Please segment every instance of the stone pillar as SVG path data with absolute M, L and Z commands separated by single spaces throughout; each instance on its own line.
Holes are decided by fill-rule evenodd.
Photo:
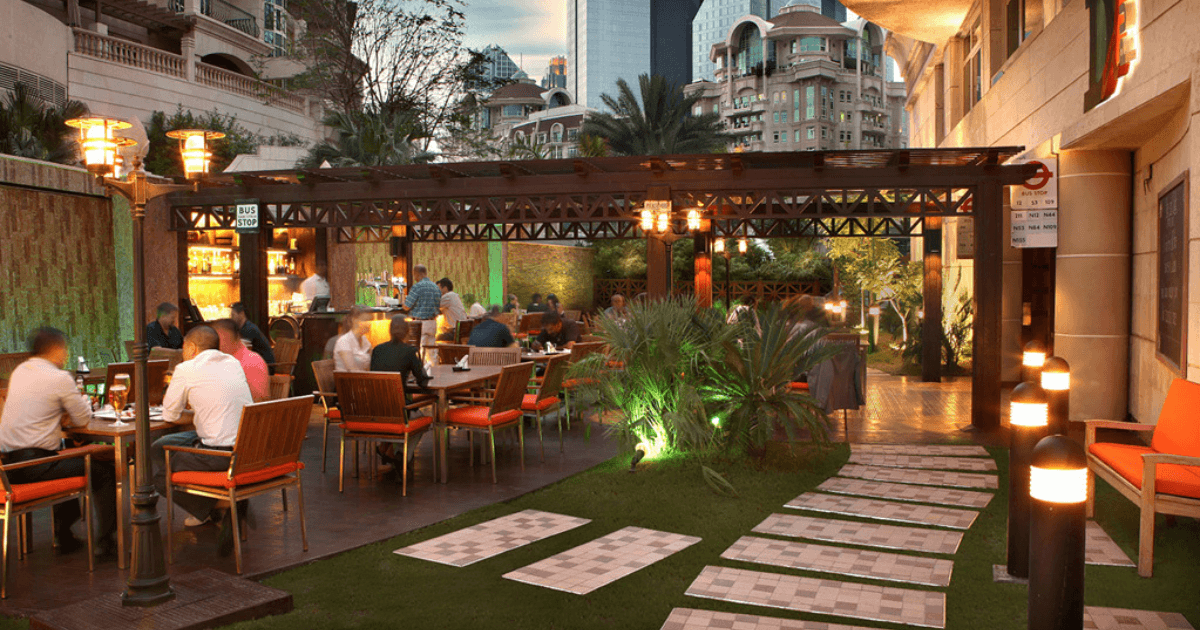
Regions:
M 1127 416 L 1131 253 L 1131 155 L 1123 151 L 1065 151 L 1060 154 L 1060 170 L 1055 315 L 1055 352 L 1071 364 L 1071 415 L 1072 419 L 1093 418 L 1121 420 Z
M 193 31 L 190 31 L 181 37 L 181 56 L 183 57 L 185 77 L 188 82 L 195 82 L 196 61 L 195 46 L 195 35 Z

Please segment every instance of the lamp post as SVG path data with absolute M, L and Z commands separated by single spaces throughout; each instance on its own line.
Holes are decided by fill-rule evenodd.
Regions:
M 1009 502 L 1007 552 L 1007 572 L 1013 577 L 1024 578 L 1029 576 L 1030 514 L 1029 499 L 1026 490 L 1030 481 L 1030 463 L 1034 447 L 1046 435 L 1048 418 L 1046 394 L 1037 383 L 1026 382 L 1018 385 L 1012 392 L 1010 417 Z
M 727 310 L 732 308 L 731 299 L 731 289 L 730 264 L 732 253 L 727 247 L 725 239 L 718 239 L 714 241 L 714 252 L 722 255 L 725 261 L 725 300 Z
M 1040 383 L 1040 373 L 1046 359 L 1046 348 L 1040 341 L 1034 340 L 1027 343 L 1023 350 L 1022 363 L 1024 371 L 1024 381 L 1036 383 Z
M 1046 360 L 1042 369 L 1041 380 L 1042 387 L 1047 393 L 1049 408 L 1049 430 L 1050 434 L 1067 435 L 1069 425 L 1069 406 L 1070 368 L 1068 362 L 1061 357 L 1053 356 Z
M 1084 606 L 1085 531 L 1086 527 L 1085 505 L 1087 496 L 1088 471 L 1084 450 L 1078 443 L 1064 436 L 1054 435 L 1041 440 L 1034 450 L 1031 462 L 1029 493 L 1032 505 L 1030 568 L 1028 591 L 1028 630 L 1081 630 L 1083 626 Z
M 106 188 L 129 200 L 133 222 L 133 276 L 135 323 L 133 356 L 136 391 L 148 392 L 146 329 L 144 242 L 144 222 L 146 205 L 150 200 L 174 192 L 193 190 L 199 185 L 162 184 L 150 182 L 139 157 L 134 159 L 133 167 L 124 181 L 114 178 L 117 147 L 137 144 L 132 140 L 115 136 L 113 131 L 129 128 L 130 123 L 100 116 L 67 120 L 66 125 L 80 130 L 80 142 L 86 166 Z M 158 496 L 153 485 L 149 454 L 150 436 L 148 397 L 139 395 L 135 403 L 135 486 L 132 498 L 132 563 L 122 604 L 136 606 L 153 606 L 174 598 L 166 569 L 157 506 Z M 180 140 L 183 150 L 185 173 L 193 181 L 208 171 L 207 140 L 223 137 L 222 133 L 199 130 L 182 130 L 168 134 Z
M 874 353 L 876 349 L 877 340 L 879 328 L 879 321 L 882 310 L 880 304 L 876 303 L 872 303 L 867 310 L 872 319 L 871 333 L 869 339 L 870 352 Z

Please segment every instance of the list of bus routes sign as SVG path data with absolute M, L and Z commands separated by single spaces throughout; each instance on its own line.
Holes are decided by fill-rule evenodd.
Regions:
M 257 200 L 240 200 L 236 202 L 235 228 L 238 233 L 257 233 L 259 230 L 259 206 Z
M 1057 209 L 1058 187 L 1058 162 L 1056 157 L 1036 158 L 1013 160 L 1014 165 L 1024 163 L 1038 166 L 1037 173 L 1022 184 L 1011 187 L 1010 207 L 1014 210 Z
M 1016 248 L 1050 248 L 1057 247 L 1057 210 L 1044 210 L 1014 211 L 1011 214 L 1011 247 Z

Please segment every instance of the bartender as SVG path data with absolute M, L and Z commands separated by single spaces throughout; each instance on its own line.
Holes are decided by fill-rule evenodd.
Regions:
M 315 272 L 303 281 L 301 288 L 305 301 L 309 304 L 310 308 L 314 299 L 318 297 L 331 298 L 331 292 L 330 286 L 327 280 L 327 264 L 324 262 L 317 262 L 315 266 Z

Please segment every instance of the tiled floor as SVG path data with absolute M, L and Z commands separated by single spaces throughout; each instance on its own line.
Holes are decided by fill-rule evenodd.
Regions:
M 851 448 L 852 452 L 868 454 L 907 455 L 920 456 L 971 456 L 988 457 L 989 453 L 982 446 L 974 445 L 939 445 L 897 444 L 878 444 L 866 443 L 864 444 L 853 444 Z
M 961 532 L 938 529 L 932 529 L 821 518 L 797 515 L 773 514 L 753 529 L 754 532 L 783 536 L 882 548 L 941 554 L 955 554 L 964 536 Z
M 925 469 L 974 471 L 979 472 L 997 470 L 995 462 L 990 459 L 980 458 L 950 457 L 919 456 L 852 452 L 848 461 L 853 464 L 888 467 Z
M 987 474 L 906 469 L 847 464 L 838 472 L 839 476 L 860 478 L 877 481 L 895 482 L 919 485 L 949 486 L 956 487 L 986 489 L 998 489 L 998 476 Z
M 1132 567 L 1137 566 L 1130 558 L 1095 521 L 1088 520 L 1086 529 L 1085 552 L 1086 564 L 1113 566 Z
M 613 533 L 504 575 L 506 579 L 582 595 L 622 578 L 700 541 L 700 538 L 636 527 L 626 527 Z
M 968 529 L 978 515 L 976 511 L 891 502 L 887 501 L 814 493 L 806 493 L 789 502 L 786 507 L 795 509 L 842 514 L 874 519 L 947 527 L 957 529 Z
M 976 508 L 983 509 L 993 497 L 991 493 L 874 481 L 841 477 L 834 477 L 823 482 L 817 489 L 827 492 L 856 495 L 897 500 Z
M 953 564 L 950 560 L 867 550 L 861 550 L 799 542 L 784 541 L 744 535 L 722 554 L 721 558 L 802 570 L 905 583 L 945 587 L 949 585 Z
M 1191 624 L 1180 614 L 1137 610 L 1097 607 L 1085 607 L 1083 629 L 1088 630 L 1195 630 Z
M 822 622 L 795 620 L 744 614 L 739 614 L 684 608 L 674 608 L 661 630 L 836 630 L 872 630 L 867 628 Z
M 849 618 L 940 628 L 945 627 L 945 593 L 845 582 L 713 566 L 707 566 L 686 591 L 689 596 Z
M 482 523 L 397 550 L 395 554 L 461 567 L 584 525 L 591 520 L 530 509 Z

